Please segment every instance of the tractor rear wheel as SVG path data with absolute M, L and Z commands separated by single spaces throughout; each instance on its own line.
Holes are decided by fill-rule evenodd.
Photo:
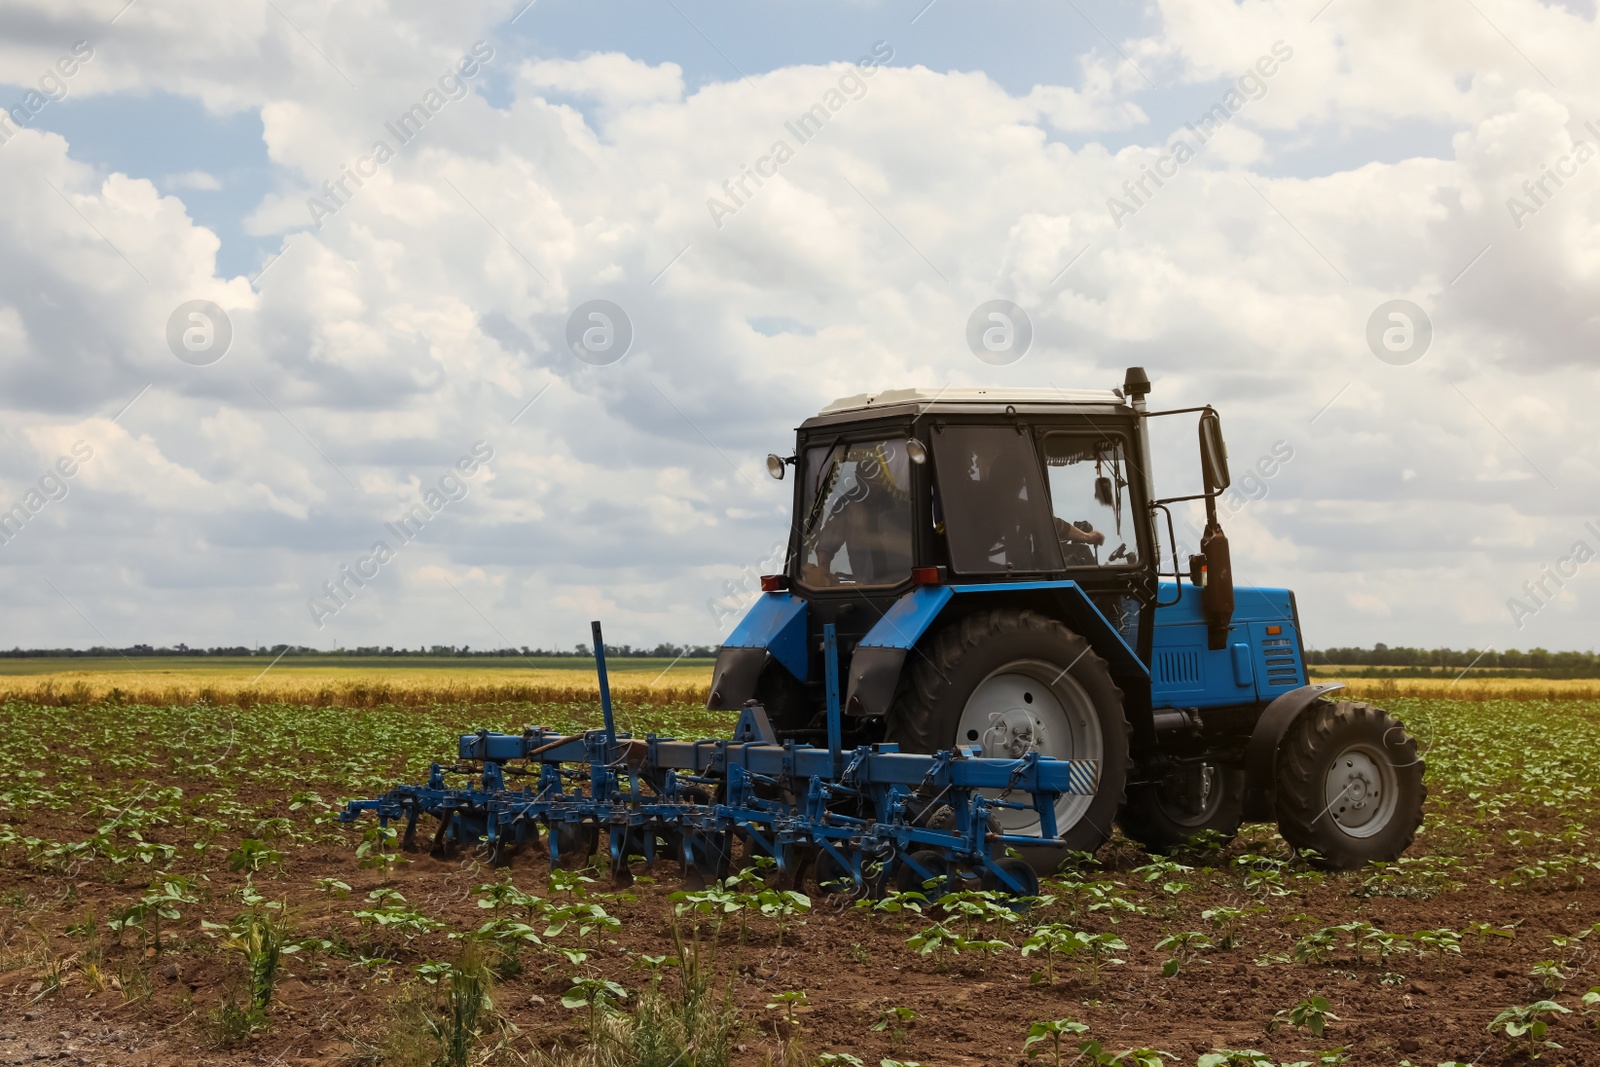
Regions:
M 907 751 L 928 753 L 957 746 L 978 746 L 984 756 L 1016 759 L 1031 751 L 1058 758 L 1094 759 L 1100 761 L 1100 786 L 1095 796 L 1063 795 L 1056 804 L 1058 847 L 1023 850 L 1029 861 L 1040 873 L 1054 873 L 1064 849 L 1093 852 L 1109 838 L 1116 813 L 1123 803 L 1129 767 L 1129 726 L 1123 711 L 1123 698 L 1106 665 L 1085 639 L 1057 621 L 1034 611 L 992 610 L 963 617 L 920 645 L 887 720 L 887 738 Z M 1002 808 L 994 810 L 1005 834 L 1038 837 L 1041 827 L 1037 812 Z
M 1363 702 L 1332 702 L 1321 700 L 1309 707 L 1292 725 L 1278 752 L 1276 803 L 1280 835 L 1297 850 L 1312 850 L 1317 865 L 1336 870 L 1356 869 L 1374 861 L 1394 861 L 1409 847 L 1421 822 L 1426 790 L 1423 765 L 1414 739 L 1384 710 Z
M 1161 781 L 1131 785 L 1128 790 L 1128 799 L 1118 821 L 1127 836 L 1152 853 L 1166 852 L 1185 844 L 1195 835 L 1208 830 L 1220 835 L 1224 842 L 1233 840 L 1242 821 L 1244 774 L 1241 769 L 1205 763 L 1181 767 Z

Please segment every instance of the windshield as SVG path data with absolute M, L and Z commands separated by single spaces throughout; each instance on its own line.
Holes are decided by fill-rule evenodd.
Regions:
M 800 582 L 811 587 L 894 584 L 909 577 L 912 561 L 912 505 L 909 480 L 910 467 L 903 437 L 808 448 L 805 455 Z
M 1125 476 L 1121 441 L 1113 437 L 1052 433 L 1045 437 L 1044 444 L 1054 525 L 1066 566 L 1132 566 L 1138 563 L 1137 543 L 1131 522 L 1126 521 L 1128 482 Z

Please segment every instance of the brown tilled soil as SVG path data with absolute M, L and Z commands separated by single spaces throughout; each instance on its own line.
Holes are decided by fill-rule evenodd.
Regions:
M 1581 996 L 1600 981 L 1600 888 L 1584 822 L 1593 823 L 1592 762 L 1600 708 L 1474 705 L 1451 712 L 1409 709 L 1432 739 L 1427 825 L 1395 880 L 1379 885 L 1370 872 L 1325 876 L 1290 867 L 1277 887 L 1249 883 L 1237 861 L 1253 848 L 1277 857 L 1284 847 L 1262 826 L 1187 875 L 1174 894 L 1135 871 L 1150 858 L 1119 836 L 1099 854 L 1104 868 L 1078 877 L 1111 880 L 1143 913 L 1093 911 L 1075 922 L 1080 929 L 1116 934 L 1129 948 L 1095 980 L 1081 960 L 1059 960 L 1054 985 L 1029 981 L 1041 962 L 1016 951 L 1033 924 L 1074 922 L 1066 899 L 978 929 L 1013 946 L 994 955 L 919 956 L 905 942 L 930 919 L 833 905 L 826 897 L 778 942 L 774 921 L 747 910 L 724 920 L 715 972 L 742 1015 L 735 1063 L 808 1067 L 827 1051 L 935 1065 L 1022 1063 L 1029 1023 L 1072 1017 L 1113 1054 L 1135 1046 L 1162 1049 L 1186 1066 L 1214 1048 L 1257 1049 L 1283 1064 L 1343 1046 L 1354 1065 L 1524 1064 L 1529 1054 L 1487 1026 L 1504 1009 L 1550 997 L 1571 1013 L 1554 1017 L 1540 1064 L 1600 1064 L 1600 1033 Z M 421 1002 L 439 993 L 416 976 L 419 963 L 452 959 L 462 943 L 437 932 L 408 939 L 354 919 L 374 888 L 397 888 L 418 912 L 464 934 L 490 918 L 473 888 L 498 876 L 480 863 L 410 855 L 390 873 L 359 866 L 360 828 L 333 828 L 291 808 L 284 781 L 389 781 L 381 759 L 349 750 L 324 717 L 281 713 L 267 738 L 262 723 L 217 732 L 213 764 L 196 765 L 204 731 L 174 733 L 172 709 L 113 709 L 56 718 L 18 705 L 0 745 L 0 924 L 0 1064 L 52 1060 L 120 1064 L 378 1064 L 395 1035 L 415 1031 Z M 242 989 L 242 961 L 201 924 L 229 924 L 243 912 L 244 874 L 228 870 L 229 851 L 269 816 L 283 816 L 304 839 L 272 838 L 284 861 L 253 876 L 258 893 L 283 904 L 295 937 L 327 940 L 287 958 L 262 1030 L 230 1042 L 218 1014 Z M 159 808 L 158 789 L 181 787 L 182 819 L 144 828 L 145 838 L 176 847 L 171 869 L 196 881 L 198 898 L 160 925 L 158 945 L 136 927 L 116 942 L 105 923 L 137 901 L 165 861 L 50 858 L 47 842 L 84 842 L 112 812 L 89 810 L 96 795 Z M 552 1049 L 580 1046 L 587 1014 L 561 1007 L 574 968 L 557 954 L 527 947 L 500 982 L 493 1003 L 510 1027 L 479 1046 L 489 1063 L 546 1065 Z M 603 905 L 623 922 L 580 972 L 621 982 L 634 1005 L 648 977 L 631 962 L 671 952 L 669 894 L 682 887 L 674 869 Z M 1384 965 L 1341 944 L 1327 962 L 1293 962 L 1294 943 L 1306 933 L 1356 920 L 1402 936 L 1437 927 L 1462 932 L 1461 955 L 1395 953 Z M 1207 949 L 1174 977 L 1163 977 L 1162 937 L 1191 930 L 1217 936 L 1201 912 L 1221 905 L 1262 909 L 1243 922 L 1237 947 Z M 416 742 L 403 717 L 350 712 L 349 735 L 396 750 Z M 1309 996 L 1324 996 L 1335 1019 L 1320 1039 L 1275 1018 Z M 547 869 L 540 856 L 522 856 L 510 871 L 522 891 L 546 895 Z M 227 826 L 212 849 L 196 852 L 197 818 L 215 815 Z M 894 1006 L 914 1010 L 914 1021 L 876 1032 L 871 1027 Z M 1554 960 L 1562 989 L 1546 992 L 1529 971 Z M 789 1020 L 774 998 L 803 989 L 809 1004 Z M 353 888 L 344 899 L 318 889 L 318 879 L 339 879 Z M 1512 938 L 1468 932 L 1478 922 L 1514 931 Z M 77 768 L 57 787 L 52 768 Z M 614 890 L 602 876 L 589 889 Z
M 794 1037 L 812 1054 L 847 1050 L 870 1064 L 889 1057 L 931 1064 L 1026 1063 L 1022 1042 L 1030 1021 L 1068 1017 L 1084 1021 L 1112 1053 L 1136 1045 L 1166 1050 L 1186 1065 L 1214 1047 L 1259 1049 L 1278 1061 L 1314 1059 L 1309 1053 L 1344 1045 L 1356 1064 L 1521 1063 L 1527 1058 L 1484 1028 L 1501 1008 L 1542 998 L 1528 971 L 1542 959 L 1570 960 L 1566 1003 L 1600 979 L 1588 943 L 1554 949 L 1547 935 L 1576 935 L 1600 918 L 1600 892 L 1592 884 L 1549 894 L 1488 887 L 1513 865 L 1497 858 L 1465 879 L 1473 884 L 1423 899 L 1351 896 L 1359 876 L 1287 880 L 1289 895 L 1264 900 L 1268 912 L 1248 920 L 1238 948 L 1208 951 L 1174 978 L 1163 978 L 1156 942 L 1168 932 L 1207 929 L 1200 911 L 1219 904 L 1250 904 L 1233 871 L 1198 869 L 1174 898 L 1128 872 L 1146 859 L 1133 845 L 1115 843 L 1103 853 L 1106 877 L 1120 881 L 1151 914 L 1086 918 L 1085 928 L 1115 931 L 1130 947 L 1095 985 L 1082 965 L 1061 960 L 1055 985 L 1030 984 L 1036 956 L 919 958 L 904 943 L 924 920 L 819 905 L 777 945 L 773 923 L 758 916 L 726 922 L 719 962 L 745 1020 L 737 1062 L 752 1063 Z M 439 934 L 420 938 L 390 967 L 373 971 L 324 951 L 290 956 L 266 1030 L 233 1047 L 218 1046 L 212 1015 L 238 980 L 238 963 L 201 931 L 201 918 L 223 923 L 237 913 L 242 876 L 212 869 L 202 902 L 162 929 L 160 949 L 141 945 L 138 930 L 105 951 L 106 989 L 93 989 L 82 967 L 84 941 L 65 932 L 91 904 L 102 920 L 136 898 L 149 872 L 135 864 L 110 872 L 53 873 L 10 865 L 0 868 L 0 891 L 8 910 L 7 960 L 0 987 L 0 1064 L 56 1060 L 122 1064 L 373 1062 L 368 1052 L 394 1025 L 413 964 L 452 951 Z M 466 931 L 484 920 L 472 889 L 492 874 L 474 863 L 416 857 L 387 877 L 358 867 L 350 842 L 316 845 L 289 852 L 281 874 L 254 879 L 264 895 L 285 901 L 297 934 L 371 947 L 375 935 L 348 915 L 379 883 L 397 888 L 422 912 Z M 1399 933 L 1485 921 L 1516 928 L 1515 939 L 1465 937 L 1462 957 L 1397 955 L 1388 968 L 1405 976 L 1383 985 L 1377 963 L 1342 948 L 1328 964 L 1288 963 L 1295 935 L 1354 918 Z M 495 1058 L 511 1064 L 531 1049 L 581 1041 L 583 1015 L 560 1007 L 569 970 L 530 950 L 523 972 L 500 982 L 495 1002 L 518 1032 Z M 669 953 L 667 894 L 680 886 L 675 871 L 634 886 L 637 901 L 606 903 L 624 924 L 591 968 L 637 991 L 644 978 L 627 964 L 634 953 Z M 1556 1021 L 1549 1036 L 1566 1047 L 1543 1054 L 1549 1064 L 1600 1064 L 1600 1039 L 1592 1019 L 1576 1013 Z M 1321 1041 L 1272 1019 L 1312 993 L 1325 996 L 1338 1017 Z M 1015 946 L 1029 923 L 1065 918 L 1059 904 L 990 928 Z M 880 1013 L 899 1005 L 918 1013 L 900 1035 L 870 1030 Z M 790 1024 L 766 1004 L 787 990 L 805 990 L 809 1003 Z M 527 892 L 544 893 L 544 862 L 521 858 L 512 874 Z M 67 977 L 58 992 L 44 992 L 45 944 Z M 312 889 L 318 877 L 340 878 L 355 889 L 346 901 Z M 26 830 L 46 835 L 49 818 Z

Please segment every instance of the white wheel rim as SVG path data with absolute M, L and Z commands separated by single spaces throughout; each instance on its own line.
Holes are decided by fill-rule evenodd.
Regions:
M 1061 759 L 1103 759 L 1104 741 L 1098 714 L 1087 692 L 1056 664 L 1029 660 L 1010 663 L 989 675 L 972 692 L 958 722 L 955 741 L 958 746 L 979 746 L 982 756 L 1017 760 L 1030 751 Z M 995 808 L 1003 833 L 1039 837 L 1041 827 L 1037 811 Z M 1057 831 L 1064 834 L 1082 819 L 1095 797 L 1064 795 L 1056 803 Z M 1030 794 L 1014 793 L 1005 799 L 1026 804 Z M 1000 798 L 1002 790 L 983 790 L 985 796 Z
M 1202 777 L 1202 799 L 1198 812 L 1189 811 L 1179 799 L 1170 798 L 1166 785 L 1157 786 L 1156 798 L 1165 816 L 1178 826 L 1191 829 L 1201 827 L 1220 811 L 1225 793 L 1222 770 L 1211 764 L 1205 763 L 1196 768 Z
M 1354 838 L 1368 838 L 1382 832 L 1391 821 L 1398 802 L 1397 776 L 1391 761 L 1385 752 L 1368 743 L 1358 743 L 1345 748 L 1332 762 L 1325 778 L 1325 794 L 1328 814 L 1343 833 Z

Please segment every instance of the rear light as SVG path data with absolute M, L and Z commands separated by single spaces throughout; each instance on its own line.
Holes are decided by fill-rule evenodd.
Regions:
M 945 583 L 944 567 L 920 567 L 912 569 L 911 576 L 913 583 L 917 585 L 938 585 Z
M 763 575 L 760 579 L 760 584 L 763 592 L 775 592 L 788 590 L 790 586 L 790 578 L 786 575 Z

